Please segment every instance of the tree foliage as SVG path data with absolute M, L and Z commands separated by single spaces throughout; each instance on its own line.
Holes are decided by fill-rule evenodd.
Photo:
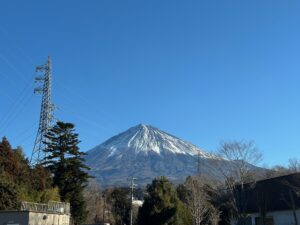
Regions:
M 78 139 L 78 135 L 75 131 L 75 126 L 71 123 L 66 123 L 58 121 L 55 126 L 50 129 L 46 136 L 46 141 L 45 143 L 47 147 L 45 151 L 46 155 L 44 162 L 44 166 L 53 174 L 53 186 L 58 187 L 60 195 L 62 201 L 66 201 L 70 202 L 71 208 L 71 213 L 75 224 L 80 224 L 86 219 L 87 213 L 86 207 L 83 195 L 83 191 L 87 184 L 90 177 L 86 171 L 90 169 L 84 163 L 84 153 L 80 151 L 78 145 L 80 142 Z
M 29 166 L 29 161 L 26 159 L 22 149 L 19 146 L 17 149 L 13 149 L 10 144 L 8 140 L 4 137 L 0 143 L 0 209 L 7 210 L 18 209 L 20 205 L 21 201 L 29 201 L 36 202 L 45 203 L 51 200 L 57 201 L 61 200 L 60 199 L 57 188 L 53 188 L 51 184 L 51 178 L 49 173 L 40 165 L 33 167 Z
M 118 225 L 129 224 L 130 222 L 130 210 L 131 206 L 130 199 L 130 189 L 128 188 L 114 188 L 111 190 L 109 190 L 108 197 L 109 203 L 111 204 L 112 210 L 113 215 L 115 219 L 115 224 Z
M 148 225 L 152 224 L 161 225 L 192 225 L 192 218 L 190 213 L 183 203 L 178 199 L 177 194 L 171 183 L 164 177 L 160 177 L 153 180 L 151 185 L 147 187 L 148 195 L 145 199 L 143 206 L 140 208 L 138 220 L 138 224 L 143 225 Z
M 19 207 L 20 203 L 19 196 L 17 192 L 17 189 L 14 183 L 10 182 L 4 177 L 0 177 L 0 210 L 13 210 Z

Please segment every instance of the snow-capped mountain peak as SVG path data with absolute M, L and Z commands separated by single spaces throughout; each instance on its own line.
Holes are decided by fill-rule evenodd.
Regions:
M 87 152 L 85 157 L 87 165 L 91 168 L 90 173 L 104 186 L 128 186 L 128 177 L 134 177 L 138 179 L 139 184 L 145 185 L 151 182 L 153 178 L 160 176 L 166 176 L 173 182 L 179 183 L 184 181 L 185 177 L 197 174 L 200 168 L 202 174 L 220 179 L 223 177 L 218 168 L 230 169 L 235 162 L 224 160 L 214 155 L 204 151 L 192 144 L 149 125 L 140 124 L 132 128 L 111 138 Z
M 140 124 L 133 127 L 111 138 L 99 146 L 98 147 L 111 150 L 110 151 L 109 157 L 116 155 L 118 155 L 127 150 L 130 150 L 137 154 L 140 153 L 146 154 L 151 153 L 161 154 L 165 153 L 182 154 L 194 156 L 195 155 L 200 154 L 201 157 L 206 158 L 214 158 L 214 156 L 210 154 L 205 152 L 197 147 L 188 142 L 182 140 L 176 137 L 158 129 L 150 125 Z

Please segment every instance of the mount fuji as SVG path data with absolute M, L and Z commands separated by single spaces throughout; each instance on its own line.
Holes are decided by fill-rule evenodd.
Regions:
M 184 181 L 187 176 L 196 174 L 200 168 L 201 173 L 211 176 L 216 176 L 218 173 L 215 167 L 215 161 L 222 161 L 222 164 L 230 164 L 230 162 L 223 160 L 212 154 L 205 151 L 186 141 L 180 139 L 159 129 L 149 125 L 140 124 L 111 138 L 87 152 L 86 160 L 87 164 L 91 169 L 90 173 L 100 182 L 102 186 L 128 186 L 128 178 L 133 177 L 137 178 L 139 184 L 144 185 L 151 182 L 154 177 L 161 176 L 165 176 L 176 183 Z

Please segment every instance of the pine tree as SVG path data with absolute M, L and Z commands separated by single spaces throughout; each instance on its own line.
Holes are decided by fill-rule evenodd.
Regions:
M 139 212 L 138 224 L 143 225 L 153 225 L 151 224 L 160 225 L 192 225 L 192 220 L 191 215 L 187 209 L 184 205 L 178 198 L 176 192 L 171 184 L 166 178 L 162 177 L 153 180 L 151 185 L 147 189 L 149 196 L 147 196 L 143 205 Z
M 81 142 L 77 139 L 79 134 L 75 133 L 74 125 L 70 123 L 58 122 L 53 128 L 52 127 L 46 136 L 47 141 L 45 143 L 47 147 L 45 151 L 46 155 L 43 165 L 44 164 L 53 175 L 53 185 L 58 187 L 62 201 L 69 201 L 71 206 L 71 213 L 75 224 L 79 224 L 83 222 L 87 214 L 83 194 L 83 189 L 85 188 L 90 177 L 86 171 L 90 169 L 84 164 L 84 153 L 80 151 L 78 145 Z

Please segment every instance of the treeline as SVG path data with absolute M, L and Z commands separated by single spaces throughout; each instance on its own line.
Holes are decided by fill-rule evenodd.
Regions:
M 59 192 L 57 187 L 53 187 L 50 174 L 43 166 L 39 165 L 31 167 L 28 160 L 25 156 L 22 149 L 20 147 L 15 149 L 12 148 L 8 140 L 4 137 L 0 143 L 0 210 L 4 210 L 19 209 L 21 201 L 25 201 L 46 203 L 51 200 L 56 201 L 60 200 Z
M 6 210 L 19 209 L 21 201 L 26 201 L 44 203 L 51 201 L 58 201 L 71 202 L 71 212 L 73 224 L 87 224 L 107 222 L 113 225 L 119 225 L 130 224 L 130 213 L 132 209 L 133 225 L 191 225 L 195 224 L 216 225 L 229 225 L 232 218 L 242 222 L 246 217 L 244 196 L 246 192 L 246 184 L 257 180 L 300 171 L 300 163 L 297 159 L 290 160 L 288 167 L 276 166 L 271 169 L 258 169 L 252 166 L 258 164 L 261 159 L 261 155 L 253 142 L 241 141 L 222 142 L 219 149 L 219 157 L 215 161 L 221 165 L 214 165 L 222 175 L 222 179 L 215 179 L 199 174 L 193 177 L 188 177 L 184 183 L 179 185 L 174 185 L 166 177 L 159 177 L 155 179 L 144 189 L 137 189 L 133 195 L 137 198 L 145 201 L 141 207 L 135 206 L 131 208 L 130 188 L 110 188 L 102 191 L 99 184 L 88 175 L 89 168 L 85 165 L 83 157 L 85 153 L 81 152 L 78 146 L 80 142 L 73 123 L 58 122 L 55 126 L 51 128 L 47 136 L 45 152 L 46 156 L 42 163 L 34 166 L 31 165 L 20 147 L 13 149 L 5 136 L 0 143 L 0 210 Z M 235 162 L 231 168 L 224 167 L 220 158 L 230 161 Z M 298 193 L 300 187 L 296 186 L 292 191 Z
M 209 225 L 228 224 L 233 213 L 229 193 L 220 188 L 216 183 L 209 179 L 199 176 L 195 177 L 188 177 L 184 183 L 179 185 L 174 185 L 165 177 L 160 177 L 156 178 L 148 185 L 146 189 L 139 189 L 134 192 L 135 197 L 144 200 L 143 207 L 133 206 L 133 224 L 136 225 L 183 225 L 204 224 Z M 92 183 L 86 188 L 85 197 L 87 203 L 88 215 L 86 222 L 90 224 L 95 223 L 102 223 L 104 222 L 116 225 L 130 224 L 130 212 L 131 208 L 130 195 L 130 188 L 110 188 L 102 191 L 97 183 Z
M 82 224 L 86 219 L 88 212 L 86 208 L 83 192 L 87 184 L 90 177 L 87 172 L 89 169 L 84 163 L 83 156 L 86 154 L 79 150 L 78 143 L 79 145 L 78 135 L 75 131 L 74 125 L 70 123 L 58 122 L 49 131 L 46 136 L 46 140 L 45 158 L 38 164 L 31 166 L 29 160 L 25 157 L 21 148 L 13 149 L 7 139 L 4 137 L 0 143 L 0 210 L 14 210 L 19 209 L 21 201 L 27 201 L 41 203 L 47 203 L 50 201 L 58 201 L 69 202 L 71 206 L 71 214 L 73 224 Z
M 273 168 L 267 169 L 256 167 L 262 160 L 262 156 L 253 141 L 230 141 L 221 143 L 218 151 L 219 159 L 217 158 L 211 169 L 217 169 L 221 177 L 207 177 L 201 173 L 193 177 L 188 177 L 183 184 L 174 185 L 164 177 L 159 177 L 153 180 L 151 184 L 144 190 L 139 189 L 135 196 L 139 199 L 144 199 L 144 203 L 142 207 L 133 207 L 133 225 L 195 225 L 199 224 L 212 225 L 230 225 L 233 218 L 243 225 L 248 218 L 247 209 L 248 195 L 255 186 L 250 184 L 255 184 L 258 180 L 285 175 L 300 171 L 300 161 L 295 159 L 290 160 L 287 167 L 281 166 L 274 166 Z M 96 223 L 107 222 L 114 225 L 130 224 L 130 189 L 126 188 L 113 188 L 102 191 L 97 183 L 93 183 L 86 188 L 85 197 L 89 213 L 87 219 L 86 223 Z M 286 188 L 289 192 L 296 196 L 300 189 L 300 185 L 294 185 L 283 183 L 278 185 Z M 266 212 L 266 200 L 257 202 L 258 207 Z M 231 167 L 225 167 L 220 158 L 234 162 Z M 262 195 L 270 190 L 259 189 L 255 189 L 256 195 Z M 284 199 L 290 203 L 294 202 L 289 199 Z M 262 210 L 261 217 L 265 215 Z M 97 195 L 90 193 L 99 193 Z
M 134 192 L 135 197 L 144 200 L 143 207 L 133 206 L 133 224 L 136 225 L 184 225 L 203 224 L 207 225 L 230 224 L 230 219 L 234 213 L 234 209 L 230 193 L 219 186 L 213 181 L 207 178 L 199 176 L 188 177 L 184 183 L 179 185 L 174 185 L 165 177 L 160 177 L 156 178 L 148 185 L 146 189 L 139 189 Z M 102 191 L 97 183 L 92 183 L 86 188 L 85 197 L 87 203 L 88 215 L 86 222 L 90 224 L 95 223 L 102 223 L 104 222 L 116 225 L 130 224 L 130 212 L 131 208 L 130 195 L 130 188 L 110 188 Z

